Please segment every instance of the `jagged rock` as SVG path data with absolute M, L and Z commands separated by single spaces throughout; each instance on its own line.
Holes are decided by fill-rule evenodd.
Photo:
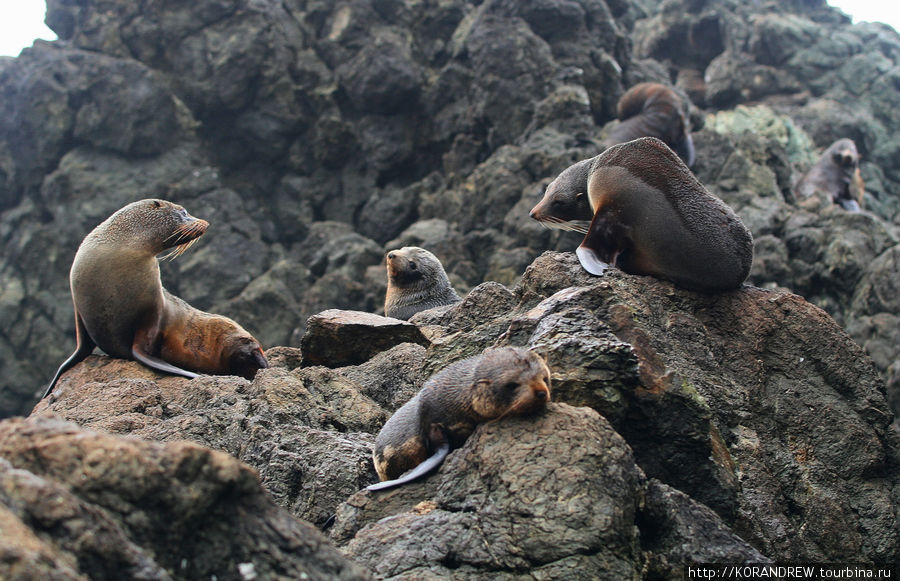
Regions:
M 275 579 L 370 579 L 362 568 L 344 558 L 313 526 L 295 519 L 275 504 L 260 485 L 255 472 L 230 456 L 187 442 L 164 444 L 110 436 L 81 429 L 76 425 L 50 417 L 8 420 L 0 423 L 0 518 L 4 523 L 2 577 L 14 577 L 72 579 L 191 579 L 204 578 L 239 579 L 254 575 Z
M 307 330 L 301 343 L 304 366 L 323 365 L 330 367 L 338 367 L 358 364 L 366 361 L 378 353 L 400 344 L 409 342 L 427 345 L 428 341 L 415 325 L 396 319 L 360 312 L 329 309 L 311 317 L 307 324 Z

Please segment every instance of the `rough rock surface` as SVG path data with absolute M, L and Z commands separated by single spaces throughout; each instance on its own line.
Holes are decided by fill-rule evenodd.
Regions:
M 771 560 L 891 562 L 898 557 L 897 492 L 900 458 L 882 381 L 871 361 L 827 313 L 791 292 L 748 287 L 715 296 L 689 292 L 663 281 L 611 271 L 599 279 L 584 273 L 573 254 L 547 252 L 530 265 L 515 289 L 490 282 L 475 288 L 462 303 L 421 313 L 412 321 L 431 339 L 428 346 L 402 342 L 361 364 L 339 368 L 301 367 L 298 349 L 279 347 L 267 352 L 273 365 L 250 382 L 241 378 L 204 376 L 193 380 L 161 376 L 134 363 L 94 355 L 62 377 L 57 397 L 37 405 L 34 415 L 57 414 L 89 428 L 159 440 L 189 439 L 232 454 L 255 468 L 277 502 L 297 516 L 323 527 L 337 513 L 330 535 L 350 555 L 380 578 L 454 575 L 471 579 L 538 574 L 561 579 L 580 571 L 585 577 L 670 578 L 684 559 L 753 562 Z M 389 414 L 410 397 L 430 373 L 487 346 L 526 345 L 546 354 L 552 372 L 554 405 L 544 416 L 485 424 L 428 479 L 386 493 L 359 491 L 376 480 L 370 455 L 374 436 Z
M 856 24 L 822 2 L 794 2 L 773 7 L 741 2 L 571 0 L 566 2 L 488 0 L 291 2 L 205 1 L 142 7 L 118 0 L 84 3 L 48 0 L 47 21 L 62 40 L 37 43 L 17 58 L 0 61 L 0 367 L 0 415 L 24 413 L 72 346 L 74 328 L 66 275 L 79 242 L 99 221 L 126 203 L 145 196 L 170 197 L 213 224 L 191 253 L 163 268 L 165 286 L 195 306 L 234 317 L 267 345 L 298 346 L 308 317 L 330 308 L 377 312 L 383 303 L 385 274 L 377 265 L 386 249 L 420 245 L 439 254 L 456 289 L 465 290 L 489 280 L 513 286 L 531 261 L 546 249 L 572 250 L 579 237 L 545 230 L 526 216 L 546 184 L 570 163 L 596 154 L 623 90 L 640 81 L 672 82 L 691 99 L 700 180 L 737 210 L 757 238 L 753 283 L 792 289 L 828 311 L 872 354 L 884 378 L 900 359 L 894 328 L 897 305 L 854 298 L 897 279 L 889 251 L 897 245 L 900 202 L 899 36 L 880 24 Z M 853 137 L 862 155 L 866 219 L 823 208 L 816 216 L 793 205 L 792 185 L 825 147 L 839 137 Z
M 485 427 L 430 480 L 392 496 L 395 521 L 460 523 L 473 516 L 439 482 L 487 482 L 484 508 L 515 532 L 469 529 L 404 557 L 416 574 L 458 572 L 460 577 L 524 576 L 541 567 L 549 578 L 572 568 L 666 579 L 684 557 L 783 560 L 897 562 L 897 444 L 883 385 L 900 408 L 898 253 L 900 234 L 900 35 L 881 24 L 857 24 L 819 0 L 772 5 L 728 0 L 522 0 L 342 0 L 335 2 L 204 0 L 188 3 L 48 0 L 47 21 L 62 40 L 38 44 L 0 63 L 0 417 L 27 413 L 53 372 L 75 346 L 67 273 L 79 241 L 98 223 L 131 200 L 152 196 L 173 199 L 212 225 L 191 252 L 162 267 L 165 287 L 197 307 L 233 317 L 262 340 L 274 365 L 251 382 L 231 377 L 159 377 L 134 363 L 93 356 L 65 375 L 56 401 L 38 404 L 37 414 L 57 413 L 88 428 L 164 441 L 188 439 L 228 453 L 255 468 L 276 502 L 301 518 L 323 527 L 343 502 L 340 541 L 379 575 L 404 574 L 404 566 L 370 550 L 378 523 L 352 525 L 347 508 L 372 500 L 358 490 L 376 479 L 368 454 L 377 428 L 432 372 L 492 345 L 531 345 L 547 354 L 554 372 L 554 401 L 599 412 L 558 407 L 541 422 L 577 425 L 615 444 L 607 457 L 560 430 L 538 444 L 513 425 Z M 545 186 L 568 164 L 597 154 L 623 90 L 640 81 L 672 82 L 690 101 L 699 180 L 738 212 L 756 239 L 750 287 L 715 296 L 688 293 L 660 281 L 613 272 L 599 280 L 582 273 L 571 253 L 580 236 L 544 229 L 527 216 Z M 377 313 L 385 292 L 384 251 L 411 244 L 439 254 L 455 288 L 471 291 L 459 305 L 418 314 L 411 322 L 425 340 L 394 336 L 359 360 L 307 359 L 300 349 L 309 318 L 329 308 Z M 500 507 L 531 484 L 498 481 L 492 446 L 516 451 L 519 439 L 618 469 L 636 487 L 596 501 L 617 515 L 617 530 L 596 530 L 610 545 L 567 527 L 560 505 L 541 500 L 547 521 L 518 520 Z M 857 142 L 866 190 L 862 214 L 796 204 L 791 188 L 827 145 L 844 136 Z M 0 513 L 35 558 L 74 578 L 81 562 L 46 545 L 34 527 Z M 535 530 L 574 534 L 572 547 L 535 547 Z M 566 491 L 580 476 L 559 469 L 543 491 Z M 482 533 L 503 546 L 494 556 L 471 544 Z M 135 540 L 126 557 L 136 564 L 153 549 Z M 403 548 L 408 538 L 381 525 L 377 530 Z M 715 550 L 692 541 L 690 530 L 704 530 Z M 516 468 L 527 479 L 537 467 Z
M 229 579 L 370 579 L 364 569 L 346 559 L 312 526 L 297 520 L 272 502 L 271 497 L 261 488 L 255 472 L 228 455 L 186 442 L 163 444 L 90 432 L 53 417 L 8 420 L 0 424 L 0 521 L 3 525 L 0 576 L 6 579 L 152 579 L 165 580 L 210 578 Z

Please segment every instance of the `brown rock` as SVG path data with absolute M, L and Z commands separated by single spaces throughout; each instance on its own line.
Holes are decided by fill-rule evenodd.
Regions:
M 45 572 L 50 579 L 151 579 L 246 578 L 249 571 L 269 579 L 369 579 L 360 567 L 348 561 L 311 526 L 296 519 L 274 504 L 260 485 L 255 471 L 225 454 L 186 442 L 163 444 L 115 437 L 88 431 L 55 418 L 7 419 L 0 427 L 0 515 L 5 530 L 0 544 L 6 557 L 0 563 L 0 577 L 8 578 Z
M 382 352 L 402 343 L 416 343 L 428 346 L 428 341 L 415 325 L 400 320 L 357 311 L 347 311 L 335 309 L 329 309 L 311 317 L 307 323 L 307 330 L 302 339 L 303 366 L 322 365 L 329 367 L 339 367 L 359 364 Z

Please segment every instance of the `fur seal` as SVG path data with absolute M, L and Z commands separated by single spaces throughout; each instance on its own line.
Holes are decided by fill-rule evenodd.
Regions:
M 831 202 L 838 204 L 846 210 L 854 212 L 860 212 L 864 191 L 864 185 L 859 168 L 859 155 L 854 141 L 848 138 L 843 138 L 836 141 L 825 150 L 819 159 L 799 181 L 795 189 L 797 197 L 802 200 L 820 193 L 826 195 Z
M 611 147 L 596 157 L 577 163 L 563 171 L 548 187 L 543 198 L 529 215 L 548 226 L 579 231 L 586 235 L 576 252 L 583 267 L 592 274 L 599 275 L 612 263 L 629 274 L 650 275 L 669 280 L 687 289 L 709 292 L 715 292 L 739 287 L 749 274 L 752 258 L 752 235 L 733 211 L 704 188 L 678 156 L 658 138 L 645 137 Z M 588 214 L 583 210 L 586 202 L 590 208 Z
M 387 489 L 413 481 L 440 465 L 451 449 L 460 447 L 480 423 L 509 416 L 526 415 L 543 410 L 550 399 L 550 372 L 545 362 L 537 353 L 521 347 L 505 347 L 485 350 L 482 354 L 453 363 L 430 378 L 418 393 L 391 416 L 377 436 L 373 456 L 375 468 L 382 482 L 368 487 L 370 491 Z
M 388 284 L 384 308 L 385 316 L 403 320 L 407 320 L 418 312 L 435 307 L 456 303 L 462 300 L 452 287 L 441 263 L 434 254 L 422 248 L 416 247 L 404 247 L 390 252 L 386 255 L 386 264 Z
M 76 351 L 59 367 L 42 398 L 49 394 L 62 374 L 89 355 L 96 346 L 112 357 L 136 360 L 156 370 L 192 378 L 200 373 L 240 375 L 252 379 L 257 369 L 267 367 L 267 361 L 258 342 L 231 319 L 197 310 L 165 290 L 161 283 L 157 255 L 171 249 L 167 257 L 177 257 L 188 249 L 208 229 L 208 223 L 192 216 L 181 206 L 163 200 L 147 199 L 129 204 L 117 211 L 87 235 L 77 250 L 70 273 L 70 283 L 75 312 L 76 334 Z
M 695 162 L 695 150 L 691 136 L 689 123 L 683 109 L 682 101 L 672 89 L 660 83 L 644 82 L 631 87 L 619 100 L 617 106 L 617 117 L 621 122 L 611 129 L 610 133 L 602 143 L 606 147 L 647 136 L 659 138 L 675 151 L 690 168 Z

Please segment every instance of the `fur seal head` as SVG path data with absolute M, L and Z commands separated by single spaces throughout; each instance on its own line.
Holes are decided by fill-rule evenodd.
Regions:
M 528 213 L 531 218 L 546 226 L 559 229 L 575 231 L 586 234 L 593 214 L 590 205 L 587 192 L 588 176 L 592 160 L 588 159 L 579 162 L 566 169 L 548 185 L 540 202 Z
M 384 308 L 385 316 L 406 320 L 418 312 L 434 307 L 456 303 L 461 300 L 453 288 L 441 263 L 435 255 L 421 247 L 405 247 L 388 252 L 386 256 L 386 264 L 388 284 Z

